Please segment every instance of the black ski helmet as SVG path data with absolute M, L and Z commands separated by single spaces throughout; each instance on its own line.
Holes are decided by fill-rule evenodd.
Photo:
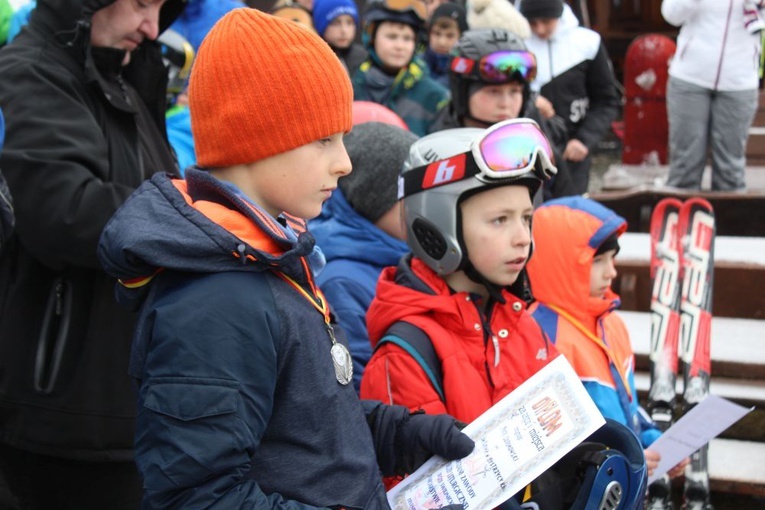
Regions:
M 362 36 L 364 45 L 367 49 L 373 48 L 375 34 L 380 22 L 387 21 L 402 23 L 411 26 L 414 30 L 416 34 L 419 34 L 425 25 L 426 6 L 423 0 L 371 0 L 367 2 L 367 7 L 362 17 L 363 21 L 363 32 Z
M 454 46 L 451 53 L 453 57 L 450 73 L 450 89 L 453 113 L 461 124 L 465 117 L 469 116 L 468 102 L 470 85 L 474 83 L 490 83 L 480 79 L 476 74 L 462 74 L 454 70 L 455 60 L 459 57 L 469 60 L 476 64 L 483 57 L 498 51 L 513 51 L 526 52 L 533 57 L 522 40 L 512 32 L 499 28 L 484 28 L 465 31 Z M 519 73 L 514 73 L 510 79 L 503 83 L 516 82 L 523 84 L 523 99 L 519 116 L 524 116 L 530 93 L 530 82 Z M 536 73 L 536 67 L 530 73 L 533 77 Z

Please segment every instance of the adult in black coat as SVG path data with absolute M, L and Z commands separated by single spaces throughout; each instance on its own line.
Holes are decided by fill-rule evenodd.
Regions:
M 0 54 L 0 104 L 6 119 L 6 138 L 0 164 L 15 202 L 16 227 L 0 258 L 0 468 L 23 508 L 138 508 L 142 488 L 132 456 L 135 402 L 127 372 L 135 318 L 118 306 L 113 296 L 114 281 L 103 272 L 95 255 L 102 227 L 136 187 L 157 171 L 177 172 L 175 161 L 166 141 L 164 119 L 167 76 L 155 38 L 182 12 L 185 0 L 39 0 L 28 25 Z

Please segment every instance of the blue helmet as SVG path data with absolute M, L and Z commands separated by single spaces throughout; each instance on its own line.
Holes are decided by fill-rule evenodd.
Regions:
M 579 464 L 585 463 L 582 478 L 582 487 L 571 509 L 634 510 L 642 509 L 647 485 L 647 471 L 643 449 L 638 439 L 630 428 L 608 419 L 606 424 L 588 438 L 583 445 L 593 445 L 597 446 Z
M 584 510 L 642 510 L 647 484 L 647 470 L 642 446 L 633 432 L 626 426 L 606 418 L 606 424 L 576 447 L 530 485 L 532 496 L 530 502 L 524 503 L 524 507 L 549 509 Z

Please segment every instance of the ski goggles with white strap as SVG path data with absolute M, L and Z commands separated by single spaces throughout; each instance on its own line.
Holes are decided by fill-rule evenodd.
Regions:
M 470 151 L 424 165 L 413 169 L 403 174 L 399 194 L 401 198 L 429 189 L 474 177 L 487 184 L 501 184 L 505 181 L 509 182 L 523 176 L 535 177 L 540 180 L 548 180 L 558 172 L 554 164 L 554 156 L 549 142 L 535 121 L 525 118 L 502 121 L 488 128 L 479 138 L 472 142 Z
M 536 76 L 537 68 L 536 58 L 532 52 L 517 50 L 505 50 L 494 52 L 481 57 L 478 61 L 464 57 L 453 57 L 451 64 L 451 71 L 466 78 L 478 80 L 488 83 L 497 84 L 510 82 L 521 78 L 527 82 L 533 81 Z

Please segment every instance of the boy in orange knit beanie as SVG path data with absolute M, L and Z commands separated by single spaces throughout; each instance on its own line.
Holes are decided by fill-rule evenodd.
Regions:
M 324 40 L 296 23 L 242 7 L 229 13 L 216 24 L 200 47 L 191 78 L 189 94 L 192 123 L 200 169 L 188 169 L 185 181 L 161 174 L 143 184 L 104 229 L 98 254 L 107 271 L 118 279 L 118 300 L 141 311 L 129 369 L 138 390 L 135 458 L 144 482 L 144 508 L 297 508 L 306 507 L 389 508 L 380 475 L 410 473 L 433 453 L 452 459 L 464 457 L 474 446 L 447 415 L 410 414 L 407 408 L 359 401 L 352 385 L 352 365 L 345 338 L 315 282 L 309 257 L 315 245 L 312 236 L 303 229 L 304 221 L 317 215 L 343 176 L 352 170 L 341 138 L 351 127 L 352 88 L 341 63 Z

